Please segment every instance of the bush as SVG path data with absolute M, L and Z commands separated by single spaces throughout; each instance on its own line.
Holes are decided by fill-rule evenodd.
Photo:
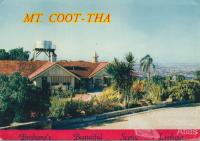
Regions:
M 93 101 L 89 101 L 87 102 L 80 100 L 75 100 L 67 98 L 63 98 L 53 97 L 51 99 L 51 105 L 49 109 L 49 116 L 54 118 L 59 119 L 66 117 L 78 117 L 88 115 L 95 114 L 93 106 Z
M 133 91 L 133 92 L 138 93 L 143 93 L 144 92 L 144 88 L 145 82 L 144 80 L 136 80 L 138 81 L 134 82 L 132 87 Z
M 170 88 L 165 88 L 167 89 L 163 89 L 163 92 L 161 96 L 161 101 L 166 101 L 169 97 L 170 99 L 171 91 L 170 93 Z
M 177 83 L 177 85 L 171 88 L 170 91 L 171 95 L 170 96 L 175 98 L 177 100 L 192 100 L 198 102 L 200 101 L 200 82 L 195 80 L 184 80 L 184 81 Z
M 200 81 L 200 71 L 196 71 L 195 73 L 196 77 L 197 80 Z
M 90 115 L 95 114 L 95 112 L 93 106 L 93 100 L 89 100 L 91 101 L 79 101 L 79 105 L 80 111 L 82 114 L 83 115 Z
M 51 105 L 49 109 L 49 116 L 52 117 L 57 118 L 55 119 L 60 119 L 66 117 L 75 117 L 80 116 L 79 101 L 66 98 L 62 98 L 54 97 L 52 98 L 51 99 Z
M 130 100 L 127 105 L 128 108 L 133 108 L 142 106 L 137 102 L 139 101 L 136 100 Z
M 121 97 L 118 92 L 118 91 L 113 88 L 114 87 L 111 87 L 104 89 L 102 93 L 98 96 L 98 98 L 101 102 L 108 101 L 111 103 L 118 103 Z
M 104 90 L 103 91 L 99 96 L 94 99 L 94 107 L 95 113 L 102 113 L 106 112 L 113 111 L 116 109 L 122 109 L 120 108 L 121 106 L 120 102 L 122 98 L 119 94 L 113 87 L 109 87 Z
M 14 114 L 13 110 L 9 108 L 6 108 L 6 110 L 1 109 L 0 114 L 0 126 L 5 126 L 10 124 L 13 120 L 15 115 Z
M 131 93 L 132 92 L 131 96 L 132 100 L 135 100 L 133 101 L 141 99 L 144 97 L 145 91 L 145 86 L 146 84 L 144 80 L 137 80 L 137 81 L 133 83 L 132 89 Z
M 65 109 L 66 116 L 67 115 L 73 117 L 77 117 L 81 116 L 81 111 L 80 107 L 81 107 L 80 103 L 82 103 L 78 100 L 74 100 L 70 99 L 67 103 Z
M 74 94 L 72 90 L 63 90 L 62 87 L 57 88 L 59 89 L 54 90 L 53 94 L 52 95 L 53 97 L 64 98 L 69 98 L 74 96 Z
M 59 119 L 66 117 L 75 117 L 86 116 L 96 114 L 98 114 L 111 111 L 118 110 L 122 109 L 122 107 L 119 101 L 120 101 L 120 97 L 116 91 L 111 87 L 106 89 L 99 95 L 100 96 L 94 97 L 89 101 L 75 100 L 68 98 L 51 97 L 51 105 L 49 109 L 49 116 L 54 118 Z
M 162 87 L 164 86 L 165 78 L 165 77 L 158 75 L 156 75 L 152 77 L 153 82 L 157 85 L 160 85 L 158 86 Z
M 150 103 L 155 104 L 162 102 L 161 101 L 162 90 L 161 89 L 159 85 L 154 84 L 150 84 L 147 89 L 146 99 L 149 100 Z
M 51 103 L 50 101 L 51 105 L 49 109 L 49 116 L 52 117 L 56 118 L 57 119 L 63 118 L 65 115 L 65 108 L 68 101 L 65 99 L 60 99 L 56 97 L 55 98 L 51 98 Z
M 176 75 L 176 81 L 179 82 L 184 81 L 186 79 L 184 75 Z
M 35 112 L 40 113 L 44 112 L 47 104 L 49 103 L 42 99 L 47 99 L 48 95 L 45 95 L 42 91 L 42 90 L 32 85 L 31 84 L 27 77 L 23 77 L 18 73 L 16 72 L 9 76 L 1 75 L 0 76 L 0 124 L 6 125 L 4 123 L 8 124 L 14 121 L 20 122 L 23 121 L 29 120 L 31 115 L 31 112 Z

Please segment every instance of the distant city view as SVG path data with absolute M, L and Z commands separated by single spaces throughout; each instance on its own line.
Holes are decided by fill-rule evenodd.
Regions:
M 198 70 L 200 70 L 200 64 L 196 63 L 157 63 L 156 65 L 155 63 L 155 68 L 154 75 L 168 76 L 174 74 L 183 75 L 187 78 L 185 79 L 191 79 L 195 78 L 195 72 Z M 139 66 L 140 68 L 139 63 L 138 65 L 137 63 L 135 68 L 137 72 L 140 72 Z

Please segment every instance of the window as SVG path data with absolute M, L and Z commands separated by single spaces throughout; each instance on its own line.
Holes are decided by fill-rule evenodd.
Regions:
M 70 83 L 71 81 L 71 76 L 51 76 L 51 82 L 52 84 L 57 83 Z

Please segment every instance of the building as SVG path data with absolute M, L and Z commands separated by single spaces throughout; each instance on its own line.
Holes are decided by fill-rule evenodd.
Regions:
M 34 84 L 35 85 L 42 88 L 45 84 L 48 84 L 52 90 L 59 88 L 57 87 L 61 87 L 65 90 L 70 89 L 97 89 L 105 87 L 109 84 L 110 78 L 109 74 L 106 71 L 106 67 L 107 67 L 109 63 L 107 62 L 98 62 L 97 58 L 94 58 L 94 61 L 90 62 L 84 61 L 60 61 L 56 62 L 44 61 L 35 60 L 37 61 L 20 61 L 6 60 L 0 61 L 0 73 L 8 75 L 13 73 L 14 72 L 20 72 L 22 76 L 28 77 Z

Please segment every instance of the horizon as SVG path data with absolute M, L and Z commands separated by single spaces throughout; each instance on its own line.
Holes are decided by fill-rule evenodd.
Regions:
M 56 53 L 58 54 L 58 59 L 63 60 L 91 60 L 93 52 L 96 51 L 99 56 L 99 61 L 112 61 L 115 56 L 121 60 L 128 51 L 132 52 L 137 61 L 138 61 L 147 54 L 151 55 L 155 63 L 164 64 L 182 63 L 187 64 L 200 64 L 200 40 L 200 21 L 199 17 L 200 13 L 200 2 L 196 0 L 176 0 L 172 1 L 156 0 L 151 0 L 147 1 L 143 0 L 129 0 L 125 1 L 121 0 L 117 1 L 117 2 L 113 0 L 109 1 L 104 0 L 100 1 L 76 1 L 71 0 L 67 1 L 45 0 L 41 0 L 29 1 L 23 0 L 19 2 L 16 0 L 9 1 L 1 0 L 0 3 L 0 39 L 1 47 L 7 50 L 23 46 L 25 50 L 32 51 L 36 40 L 51 40 L 57 47 Z M 53 12 L 61 12 L 65 13 L 72 12 L 109 12 L 111 15 L 111 24 L 89 24 L 85 23 L 71 24 L 52 24 L 48 23 L 34 24 L 24 24 L 23 21 L 24 14 L 29 11 L 34 12 L 40 11 L 46 14 Z
M 153 61 L 153 64 L 163 67 L 166 67 L 167 65 L 171 66 L 176 65 L 197 65 L 197 68 L 198 66 L 200 70 L 200 63 L 192 62 L 159 62 Z M 94 61 L 92 59 L 92 55 L 91 55 L 86 59 L 63 59 L 58 57 L 56 61 L 56 62 L 61 61 L 83 61 L 90 62 Z M 36 61 L 49 61 L 46 55 L 45 56 L 43 52 L 41 55 L 42 56 L 37 57 L 39 58 L 35 60 Z M 107 60 L 98 59 L 98 62 L 110 62 L 110 63 L 115 59 L 114 58 L 121 59 L 120 62 L 121 60 L 125 60 L 125 58 L 124 57 L 120 58 L 118 58 L 117 56 L 113 58 L 114 59 Z M 27 50 L 23 50 L 25 51 L 29 51 L 30 52 L 29 54 L 29 59 L 27 61 L 35 61 L 33 60 L 30 59 L 33 57 L 33 53 L 32 55 L 31 51 Z M 135 65 L 140 65 L 139 59 L 135 59 Z M 1 61 L 21 61 L 19 60 L 0 60 Z M 4 49 L 7 51 L 10 51 L 8 50 Z M 102 57 L 100 56 L 99 56 L 100 58 Z M 134 54 L 133 55 L 134 57 Z M 165 66 L 162 66 L 163 65 Z

